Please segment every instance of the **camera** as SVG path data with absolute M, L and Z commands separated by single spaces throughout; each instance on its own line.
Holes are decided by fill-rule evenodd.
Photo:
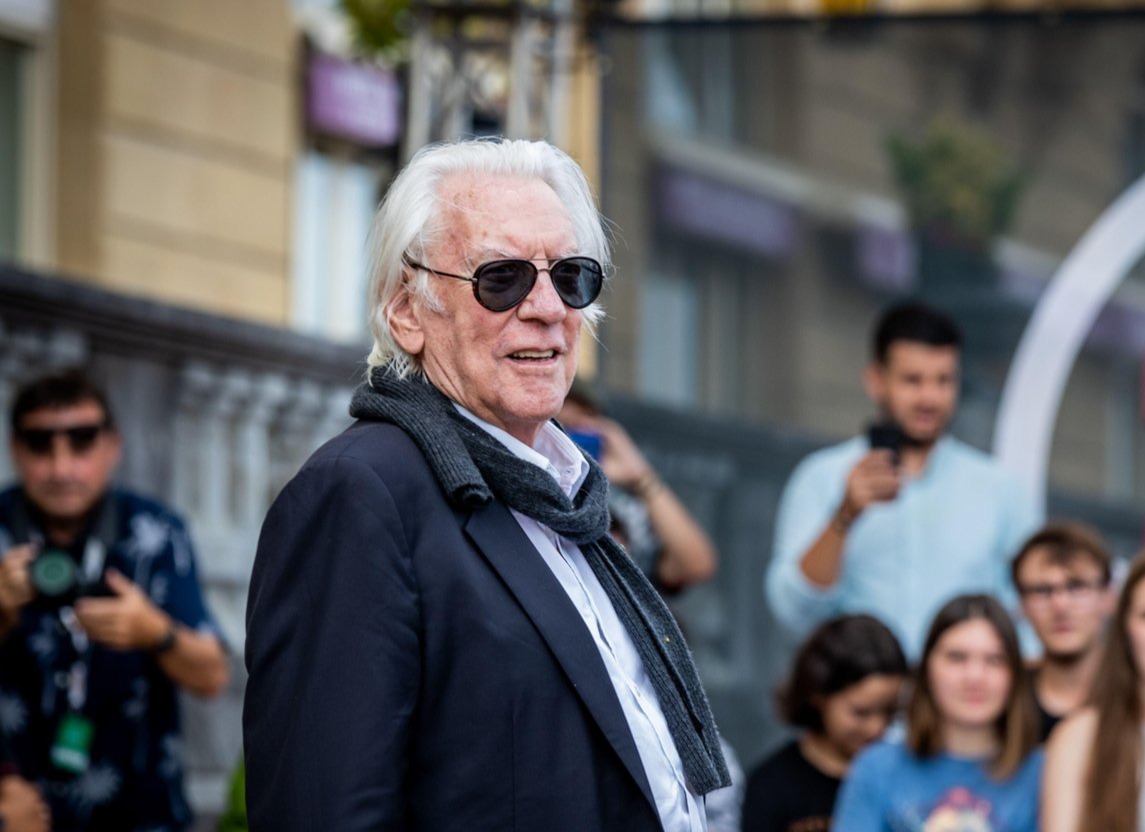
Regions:
M 63 607 L 74 603 L 78 598 L 88 596 L 97 596 L 109 594 L 101 581 L 93 584 L 85 581 L 73 556 L 64 550 L 56 548 L 45 548 L 38 553 L 29 566 L 29 577 L 31 585 L 41 603 L 54 607 Z

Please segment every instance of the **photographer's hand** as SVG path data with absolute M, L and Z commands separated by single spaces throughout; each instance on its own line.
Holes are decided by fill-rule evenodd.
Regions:
M 76 615 L 88 636 L 96 643 L 121 651 L 147 649 L 160 642 L 171 626 L 171 619 L 151 601 L 141 588 L 114 569 L 109 569 L 105 576 L 107 584 L 114 594 L 113 598 L 81 598 L 75 605 Z
M 717 553 L 708 536 L 668 486 L 663 482 L 626 430 L 617 421 L 597 416 L 587 426 L 599 433 L 603 440 L 601 466 L 610 484 L 630 490 L 644 503 L 653 530 L 662 547 L 656 563 L 657 577 L 666 589 L 680 589 L 710 579 L 717 568 Z
M 87 634 L 95 642 L 120 651 L 137 650 L 150 651 L 162 671 L 177 684 L 200 696 L 215 696 L 225 687 L 229 679 L 229 663 L 221 642 L 211 633 L 197 632 L 182 625 L 153 603 L 140 587 L 112 568 L 105 573 L 105 579 L 115 598 L 81 598 L 75 605 L 76 615 Z
M 29 543 L 10 549 L 0 557 L 0 638 L 5 637 L 16 625 L 21 608 L 31 600 L 34 594 L 29 577 L 29 565 L 35 554 L 35 547 Z
M 852 469 L 847 478 L 844 498 L 818 537 L 800 558 L 799 563 L 803 575 L 813 584 L 822 589 L 834 586 L 842 573 L 844 545 L 851 527 L 861 514 L 873 504 L 896 499 L 901 486 L 901 475 L 895 465 L 892 453 L 885 449 L 875 449 L 866 454 Z

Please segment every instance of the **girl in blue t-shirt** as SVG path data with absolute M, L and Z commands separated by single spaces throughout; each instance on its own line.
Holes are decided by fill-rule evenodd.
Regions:
M 928 633 L 909 707 L 905 743 L 877 743 L 858 757 L 840 791 L 832 832 L 1036 832 L 1042 754 L 1037 749 L 1037 720 L 1014 626 L 1000 603 L 986 595 L 964 595 L 951 600 L 939 611 Z

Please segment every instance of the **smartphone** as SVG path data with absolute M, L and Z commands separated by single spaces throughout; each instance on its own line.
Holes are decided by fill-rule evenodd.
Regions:
M 885 420 L 872 423 L 866 428 L 870 449 L 885 449 L 891 451 L 894 463 L 897 467 L 901 460 L 901 453 L 904 437 L 902 429 L 896 422 L 889 420 Z
M 602 438 L 600 434 L 594 431 L 585 431 L 572 429 L 568 429 L 567 432 L 570 438 L 577 444 L 593 459 L 599 462 L 601 458 L 602 446 Z

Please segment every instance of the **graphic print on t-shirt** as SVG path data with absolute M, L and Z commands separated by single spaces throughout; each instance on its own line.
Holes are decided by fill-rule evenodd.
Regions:
M 995 832 L 991 817 L 992 809 L 990 802 L 975 795 L 964 787 L 956 787 L 945 793 L 934 805 L 917 828 L 919 832 Z

